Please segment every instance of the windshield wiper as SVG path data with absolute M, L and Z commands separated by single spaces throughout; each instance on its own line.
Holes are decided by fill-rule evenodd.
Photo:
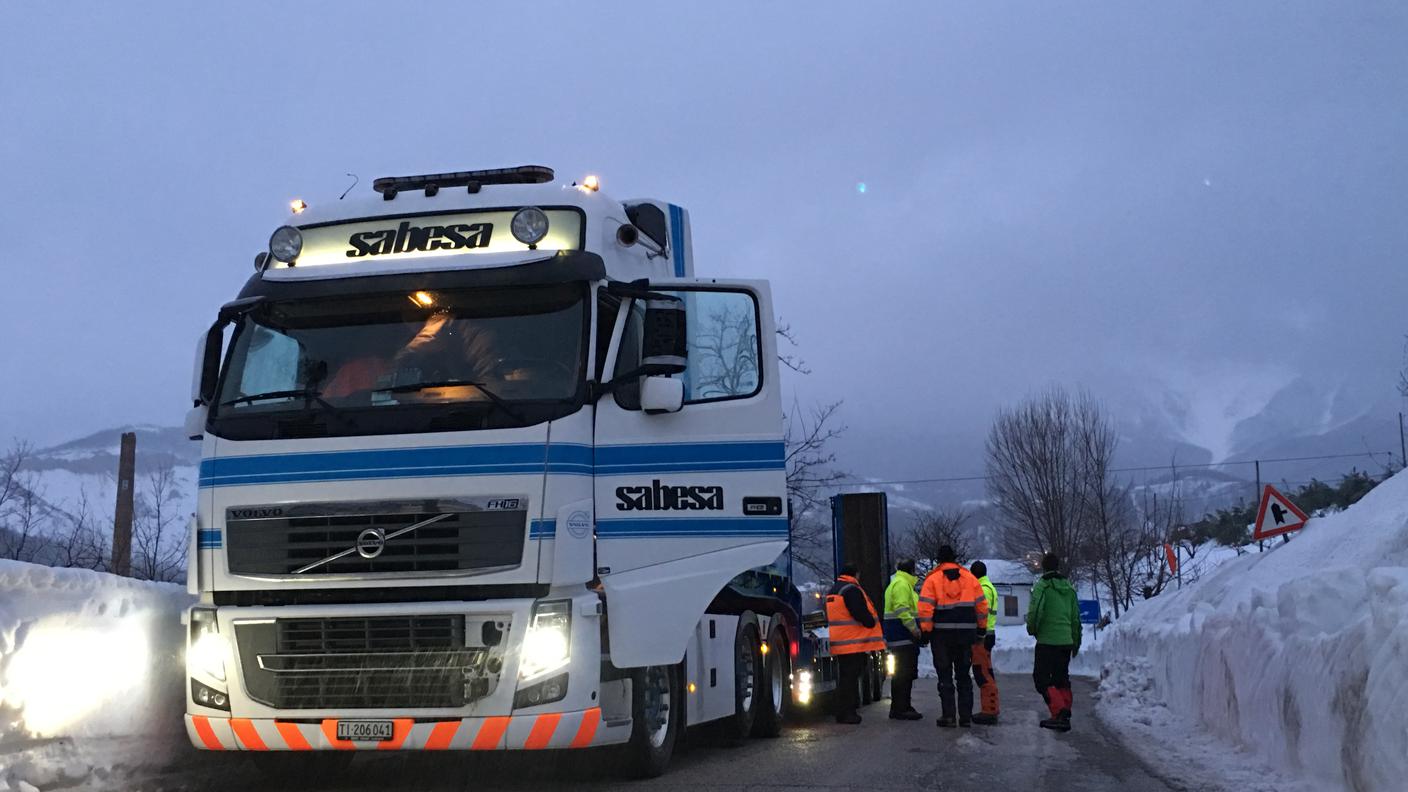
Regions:
M 237 397 L 220 403 L 219 406 L 231 406 L 242 403 L 246 403 L 283 398 L 302 398 L 308 401 L 315 401 L 326 411 L 332 414 L 349 427 L 356 428 L 356 422 L 341 409 L 327 401 L 322 395 L 321 391 L 311 388 L 273 391 Z
M 430 389 L 452 387 L 474 387 L 486 396 L 491 402 L 517 421 L 524 424 L 530 423 L 526 417 L 516 410 L 506 400 L 482 383 L 473 381 L 458 379 L 447 379 L 445 380 L 419 382 L 376 389 L 374 392 L 407 393 Z
M 230 406 L 242 403 L 249 403 L 280 398 L 286 398 L 301 397 L 321 400 L 321 393 L 310 389 L 297 389 L 295 390 L 287 390 L 273 391 L 237 397 L 220 403 L 220 406 Z

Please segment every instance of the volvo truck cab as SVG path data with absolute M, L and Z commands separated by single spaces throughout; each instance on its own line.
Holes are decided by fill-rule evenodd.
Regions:
M 202 444 L 198 507 L 190 533 L 189 588 L 200 600 L 189 612 L 187 729 L 196 748 L 241 751 L 474 750 L 618 747 L 637 774 L 661 773 L 684 726 L 718 719 L 737 734 L 776 734 L 787 698 L 800 621 L 783 593 L 793 590 L 778 562 L 788 543 L 781 405 L 768 284 L 695 277 L 687 211 L 667 201 L 610 199 L 594 178 L 563 185 L 548 168 L 532 166 L 377 179 L 372 195 L 294 205 L 235 299 L 221 307 L 198 343 L 188 433 Z

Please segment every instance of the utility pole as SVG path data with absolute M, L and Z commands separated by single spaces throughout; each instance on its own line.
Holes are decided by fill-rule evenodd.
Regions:
M 131 545 L 134 504 L 135 455 L 136 435 L 132 431 L 121 434 L 121 440 L 117 484 L 117 496 L 113 530 L 111 571 L 115 574 L 123 576 L 130 576 L 131 568 Z
M 1404 414 L 1401 410 L 1398 415 L 1400 428 L 1400 437 L 1401 455 L 1400 460 L 1404 469 L 1408 469 L 1408 442 L 1405 442 Z
M 1256 485 L 1253 502 L 1259 506 L 1262 496 L 1262 489 L 1260 469 L 1260 461 L 1255 459 L 1254 463 L 1255 467 Z M 1259 552 L 1264 552 L 1264 541 L 1258 541 L 1258 546 Z

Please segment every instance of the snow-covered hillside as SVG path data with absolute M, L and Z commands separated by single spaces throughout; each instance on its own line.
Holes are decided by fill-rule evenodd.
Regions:
M 146 480 L 164 468 L 170 468 L 176 476 L 178 487 L 184 500 L 194 504 L 195 471 L 199 461 L 199 444 L 186 438 L 181 427 L 140 426 L 116 427 L 53 446 L 34 450 L 28 455 L 23 469 L 26 485 L 49 505 L 65 513 L 73 514 L 86 503 L 88 508 L 109 516 L 113 508 L 120 439 L 123 432 L 134 432 L 137 439 L 137 489 L 140 494 Z
M 1138 605 L 1103 638 L 1103 706 L 1139 714 L 1145 724 L 1195 724 L 1276 766 L 1325 786 L 1355 791 L 1402 789 L 1408 774 L 1408 548 L 1408 474 L 1399 473 L 1346 511 L 1315 519 L 1287 544 L 1225 561 L 1194 584 Z

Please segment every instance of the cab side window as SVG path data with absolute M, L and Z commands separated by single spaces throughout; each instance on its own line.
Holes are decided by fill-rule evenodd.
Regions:
M 752 294 L 745 291 L 702 290 L 673 292 L 686 303 L 688 362 L 685 372 L 676 376 L 685 382 L 685 405 L 707 402 L 751 397 L 761 391 L 761 349 L 757 303 Z M 620 378 L 641 365 L 642 334 L 644 310 L 637 300 L 626 323 L 614 375 Z M 617 402 L 623 409 L 639 409 L 639 378 L 631 378 L 616 389 Z

